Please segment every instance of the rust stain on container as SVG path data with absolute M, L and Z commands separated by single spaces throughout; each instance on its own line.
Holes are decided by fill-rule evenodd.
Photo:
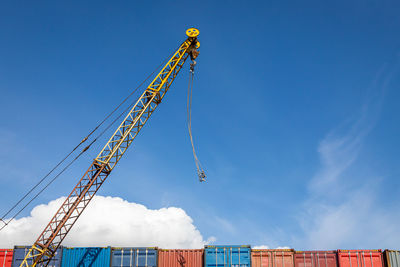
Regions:
M 158 249 L 158 267 L 203 267 L 203 263 L 204 249 Z
M 338 266 L 337 259 L 337 252 L 335 251 L 296 251 L 295 254 L 295 267 L 336 267 Z
M 251 254 L 251 266 L 254 267 L 294 267 L 294 249 L 252 249 Z
M 12 263 L 13 253 L 13 249 L 0 249 L 0 267 L 11 267 Z
M 366 267 L 383 267 L 382 252 L 381 250 L 338 250 L 338 259 L 339 267 L 355 267 L 359 266 Z

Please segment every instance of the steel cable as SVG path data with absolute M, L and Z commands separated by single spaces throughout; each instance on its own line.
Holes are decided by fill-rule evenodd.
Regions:
M 206 176 L 201 164 L 201 163 L 197 156 L 194 144 L 191 125 L 192 107 L 192 94 L 194 75 L 194 73 L 191 69 L 190 73 L 190 77 L 189 80 L 187 98 L 187 115 L 188 131 L 190 138 L 192 149 L 193 154 L 197 171 L 197 174 L 200 182 L 206 181 L 205 180 Z
M 91 135 L 95 132 L 117 111 L 138 89 L 172 56 L 174 52 L 173 52 L 154 69 L 153 72 L 148 75 L 124 100 L 97 125 L 80 143 L 59 162 L 37 183 L 19 200 L 0 218 L 0 220 L 4 225 L 0 228 L 0 232 L 3 229 L 12 221 L 33 201 L 52 183 L 66 170 L 84 153 L 90 148 L 92 144 L 96 142 L 118 119 L 132 107 L 136 102 L 136 100 L 132 103 L 121 113 L 86 147 L 67 165 L 51 180 L 32 198 L 10 219 L 7 222 L 3 219 L 9 214 L 30 194 L 51 174 L 68 158 L 85 142 L 88 140 Z
M 136 103 L 136 101 L 135 101 L 131 104 L 122 112 L 94 139 L 93 139 L 91 143 L 80 152 L 71 162 L 67 165 L 51 180 L 47 183 L 45 187 L 40 190 L 31 200 L 27 203 L 10 219 L 6 222 L 2 219 L 0 219 L 4 224 L 0 229 L 0 231 L 4 228 L 20 214 L 28 205 L 32 202 L 49 186 L 65 171 L 83 154 L 91 147 L 91 145 L 95 143 L 110 127 Z

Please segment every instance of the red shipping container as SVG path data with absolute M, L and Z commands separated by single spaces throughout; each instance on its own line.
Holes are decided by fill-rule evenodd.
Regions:
M 294 267 L 294 249 L 252 249 L 251 254 L 251 266 L 254 267 Z
M 204 251 L 203 249 L 158 249 L 158 267 L 203 267 Z
M 382 250 L 338 250 L 338 257 L 339 267 L 383 267 Z
M 12 263 L 13 253 L 13 249 L 0 249 L 0 267 L 11 267 Z
M 338 267 L 337 258 L 337 252 L 335 251 L 296 251 L 295 254 L 295 267 Z

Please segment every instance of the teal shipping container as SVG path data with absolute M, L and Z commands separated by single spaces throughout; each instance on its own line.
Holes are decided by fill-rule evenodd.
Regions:
M 14 249 L 12 263 L 11 267 L 19 267 L 27 254 L 28 253 L 31 246 L 15 246 Z M 58 248 L 54 256 L 49 263 L 48 267 L 60 267 L 61 265 L 62 253 L 63 251 L 61 246 L 60 248 Z M 32 260 L 28 260 L 28 264 L 32 264 Z
M 243 246 L 205 246 L 204 257 L 204 263 L 205 267 L 251 267 L 251 249 L 249 245 L 245 245 Z
M 157 267 L 157 255 L 158 257 L 157 248 L 152 247 L 152 248 L 123 247 L 125 248 L 112 248 L 111 253 L 111 267 Z
M 81 247 L 71 248 L 63 247 L 63 255 L 61 267 L 110 267 L 111 251 L 111 247 Z

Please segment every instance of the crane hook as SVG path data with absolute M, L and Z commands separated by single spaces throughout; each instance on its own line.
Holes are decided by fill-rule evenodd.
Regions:
M 190 63 L 190 71 L 193 75 L 194 73 L 194 68 L 196 65 L 197 64 L 195 60 L 191 60 L 193 61 Z

